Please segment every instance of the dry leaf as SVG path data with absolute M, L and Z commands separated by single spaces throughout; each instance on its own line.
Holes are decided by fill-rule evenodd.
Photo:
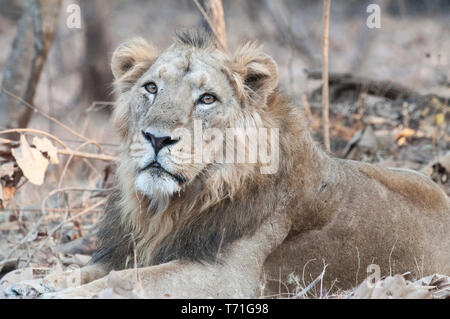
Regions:
M 43 153 L 47 153 L 49 158 L 50 158 L 52 164 L 57 164 L 59 163 L 57 155 L 58 150 L 51 142 L 51 141 L 44 137 L 43 138 L 35 137 L 34 136 L 32 143 L 39 151 Z
M 413 137 L 415 135 L 416 131 L 412 129 L 408 128 L 406 128 L 401 130 L 396 134 L 395 139 L 396 140 L 398 140 L 402 138 L 406 138 Z
M 398 146 L 401 146 L 405 144 L 406 142 L 406 138 L 404 137 L 400 137 L 397 142 Z
M 8 205 L 9 200 L 13 197 L 16 191 L 16 187 L 13 187 L 3 186 L 3 188 L 0 182 L 0 207 L 7 207 Z
M 11 198 L 15 191 L 15 187 L 3 187 L 3 186 L 0 180 L 0 208 L 6 207 L 7 205 L 8 200 Z M 9 162 L 2 165 L 0 165 L 0 179 L 4 177 L 8 177 L 8 179 L 12 179 L 14 174 L 14 165 L 16 165 L 12 162 Z
M 434 274 L 423 278 L 415 282 L 415 284 L 424 286 L 430 290 L 433 295 L 433 298 L 442 299 L 450 299 L 450 277 L 445 275 L 438 274 Z
M 24 135 L 22 135 L 20 139 L 20 147 L 16 149 L 12 149 L 12 154 L 16 160 L 24 175 L 30 182 L 36 185 L 42 185 L 44 180 L 45 173 L 47 169 L 49 162 L 43 155 L 39 150 L 30 147 Z
M 12 162 L 9 162 L 2 165 L 0 165 L 0 178 L 5 177 L 5 176 L 11 179 L 13 177 L 14 173 L 14 165 L 16 165 Z
M 366 279 L 356 290 L 353 295 L 353 298 L 362 299 L 429 299 L 432 295 L 428 288 L 420 285 L 414 284 L 406 280 L 400 275 L 396 275 L 392 277 L 390 276 L 379 281 L 373 285 L 369 285 Z

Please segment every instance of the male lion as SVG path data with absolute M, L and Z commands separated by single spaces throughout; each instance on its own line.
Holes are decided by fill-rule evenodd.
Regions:
M 344 288 L 355 286 L 364 279 L 367 265 L 378 264 L 382 274 L 412 272 L 422 275 L 437 273 L 450 275 L 450 212 L 448 197 L 427 177 L 409 170 L 387 169 L 368 164 L 335 158 L 326 153 L 312 141 L 302 111 L 288 102 L 278 90 L 277 64 L 254 44 L 246 44 L 231 57 L 217 49 L 209 37 L 197 30 L 177 34 L 176 43 L 160 54 L 142 39 L 135 39 L 120 46 L 113 55 L 112 68 L 119 97 L 114 113 L 114 122 L 122 141 L 118 171 L 118 189 L 110 200 L 99 231 L 100 245 L 91 262 L 81 272 L 82 285 L 57 292 L 56 297 L 90 297 L 107 288 L 109 271 L 117 270 L 120 276 L 133 282 L 137 270 L 146 297 L 212 297 L 223 298 L 279 295 L 284 296 L 294 292 L 296 279 L 304 274 L 309 282 L 321 273 L 326 263 L 323 285 Z M 198 126 L 203 130 L 214 128 L 220 133 L 229 128 L 243 128 L 266 137 L 259 140 L 270 152 L 270 161 L 251 160 L 251 135 L 225 140 L 215 133 L 193 142 L 195 150 L 202 149 L 200 160 L 185 160 L 192 151 L 192 139 Z M 67 282 L 59 275 L 51 275 L 40 282 L 42 287 L 58 290 L 66 288 Z M 244 153 L 244 161 L 221 161 L 224 146 L 227 152 Z M 10 287 L 9 292 L 21 292 L 21 284 Z M 204 161 L 202 155 L 209 153 L 211 161 Z

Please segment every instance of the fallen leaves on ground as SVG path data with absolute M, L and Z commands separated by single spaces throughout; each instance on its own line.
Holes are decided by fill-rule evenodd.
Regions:
M 436 299 L 450 298 L 450 277 L 444 275 L 434 274 L 434 275 L 423 278 L 415 282 L 408 281 L 401 275 L 389 276 L 380 280 L 376 283 L 370 283 L 367 279 L 352 293 L 351 298 L 362 299 L 425 299 L 438 298 Z
M 450 277 L 448 276 L 437 274 L 425 277 L 415 282 L 416 285 L 420 285 L 428 288 L 432 294 L 434 298 L 441 299 L 450 299 Z

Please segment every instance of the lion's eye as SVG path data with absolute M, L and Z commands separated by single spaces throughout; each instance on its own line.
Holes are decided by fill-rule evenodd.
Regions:
M 149 83 L 144 86 L 145 90 L 151 94 L 156 94 L 158 92 L 158 88 L 157 85 L 153 82 L 151 82 Z
M 203 94 L 199 99 L 199 103 L 205 104 L 208 105 L 214 103 L 217 99 L 214 95 L 210 94 Z

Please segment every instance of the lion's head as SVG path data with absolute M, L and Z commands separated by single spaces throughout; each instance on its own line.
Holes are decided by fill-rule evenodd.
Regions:
M 277 65 L 271 57 L 261 52 L 260 47 L 253 43 L 245 44 L 232 57 L 217 49 L 209 36 L 199 31 L 187 31 L 177 34 L 175 44 L 160 53 L 140 37 L 120 46 L 113 55 L 112 66 L 116 88 L 120 95 L 115 111 L 114 120 L 123 140 L 122 160 L 119 174 L 124 174 L 135 183 L 128 186 L 149 199 L 151 205 L 159 211 L 164 210 L 173 195 L 181 191 L 200 176 L 218 176 L 217 179 L 223 179 L 225 175 L 236 174 L 247 175 L 263 165 L 269 173 L 276 170 L 276 153 L 272 152 L 269 161 L 262 159 L 255 143 L 259 138 L 270 137 L 275 133 L 263 129 L 275 127 L 264 115 L 267 99 L 278 85 Z M 239 131 L 234 129 L 243 129 L 248 131 Z
M 120 46 L 113 55 L 112 66 L 118 98 L 114 111 L 113 120 L 122 140 L 118 169 L 118 192 L 111 198 L 101 231 L 101 243 L 96 259 L 106 258 L 108 264 L 122 267 L 131 246 L 135 246 L 140 266 L 164 263 L 174 259 L 215 260 L 219 252 L 237 239 L 255 232 L 264 220 L 282 206 L 291 192 L 290 175 L 299 154 L 308 153 L 309 135 L 301 110 L 287 102 L 278 89 L 278 72 L 276 63 L 254 43 L 244 45 L 231 55 L 218 50 L 209 35 L 198 31 L 186 31 L 178 34 L 173 45 L 161 53 L 139 37 Z

